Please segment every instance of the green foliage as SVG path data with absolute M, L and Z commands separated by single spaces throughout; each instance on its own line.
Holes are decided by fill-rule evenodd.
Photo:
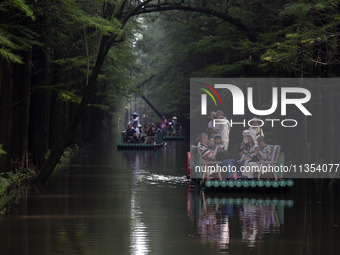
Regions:
M 35 20 L 35 18 L 34 14 L 32 10 L 25 2 L 25 0 L 7 0 L 9 1 L 5 1 L 0 4 L 0 9 L 16 9 L 22 12 L 23 12 L 29 17 L 33 20 Z
M 21 195 L 20 189 L 16 188 L 17 189 L 11 189 L 6 195 L 2 196 L 0 196 L 0 215 L 3 215 L 7 213 L 14 205 L 18 205 L 20 203 Z
M 59 0 L 51 5 L 50 10 L 52 12 L 63 10 L 64 11 L 63 16 L 59 18 L 69 18 L 74 22 L 80 24 L 84 22 L 90 27 L 98 29 L 101 34 L 109 35 L 110 34 L 120 34 L 123 32 L 120 28 L 120 22 L 114 18 L 109 20 L 104 18 L 100 16 L 102 5 L 104 1 L 93 1 L 81 2 L 73 0 Z
M 44 51 L 48 53 L 48 60 L 54 67 L 58 74 L 58 79 L 51 84 L 41 85 L 40 88 L 44 89 L 55 95 L 59 101 L 79 104 L 86 79 L 90 74 L 89 70 L 93 70 L 98 51 L 98 46 L 103 35 L 112 35 L 122 36 L 126 39 L 131 38 L 132 22 L 125 26 L 124 35 L 119 21 L 114 18 L 109 19 L 102 17 L 105 3 L 106 5 L 107 1 L 88 1 L 84 2 L 65 0 L 57 0 L 52 3 L 48 2 L 42 3 L 36 8 L 36 16 L 44 22 L 40 25 L 42 28 L 41 39 Z M 113 105 L 119 105 L 127 95 L 130 87 L 128 82 L 129 76 L 135 62 L 135 57 L 131 51 L 132 45 L 127 42 L 122 42 L 120 45 L 109 51 L 101 73 L 98 77 L 98 88 L 96 92 L 97 99 L 93 99 L 89 105 L 94 106 L 108 113 L 113 113 Z M 118 4 L 119 1 L 109 1 L 113 4 Z M 85 34 L 86 36 L 86 43 L 87 51 L 85 48 Z
M 11 205 L 20 203 L 21 192 L 20 194 L 20 187 L 21 183 L 31 177 L 32 175 L 29 170 L 25 173 L 19 172 L 9 172 L 1 173 L 0 176 L 0 215 L 5 213 L 10 209 Z
M 6 155 L 7 154 L 6 151 L 3 150 L 2 147 L 4 145 L 0 144 L 0 157 L 2 155 Z
M 10 62 L 19 63 L 23 63 L 21 58 L 17 51 L 25 49 L 34 44 L 38 44 L 39 43 L 35 40 L 37 35 L 29 28 L 21 24 L 25 17 L 29 17 L 33 21 L 36 19 L 32 9 L 26 4 L 24 0 L 8 0 L 0 3 L 0 15 L 4 17 L 6 21 L 6 17 L 10 22 L 4 23 L 0 23 L 0 55 L 5 59 Z M 16 20 L 11 17 L 16 16 L 20 18 Z
M 4 195 L 8 192 L 10 187 L 18 187 L 21 183 L 23 181 L 30 177 L 28 176 L 30 175 L 19 172 L 5 172 L 0 174 L 0 197 Z
M 77 152 L 78 154 L 81 148 L 79 145 L 75 144 L 74 145 L 67 147 L 63 153 L 62 158 L 61 156 L 60 162 L 63 163 L 67 162 L 77 155 Z
M 0 48 L 0 55 L 7 60 L 7 61 L 12 62 L 23 64 L 22 60 L 21 60 L 20 56 L 17 55 L 13 53 L 9 50 L 4 48 Z
M 64 102 L 68 101 L 79 104 L 81 100 L 81 97 L 77 95 L 76 94 L 76 90 L 72 89 L 70 90 L 58 90 L 57 95 L 58 95 L 58 99 Z
M 319 75 L 315 72 L 318 64 L 326 63 L 330 66 L 338 62 L 331 56 L 339 46 L 336 38 L 336 34 L 338 30 L 338 7 L 331 1 L 326 0 L 320 1 L 307 1 L 302 0 L 295 2 L 290 2 L 282 6 L 279 10 L 278 16 L 284 22 L 290 24 L 279 31 L 268 33 L 265 36 L 267 42 L 267 48 L 261 57 L 261 60 L 268 63 L 269 62 L 276 68 L 286 70 L 297 76 L 302 72 L 307 76 L 311 77 Z
M 1 196 L 7 192 L 7 190 L 10 185 L 10 183 L 8 179 L 4 178 L 1 177 L 0 180 L 0 196 Z

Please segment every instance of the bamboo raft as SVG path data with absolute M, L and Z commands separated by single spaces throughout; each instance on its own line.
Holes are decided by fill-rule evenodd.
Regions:
M 164 143 L 155 144 L 151 144 L 133 143 L 118 143 L 117 146 L 118 149 L 139 149 L 143 150 L 152 149 L 161 148 L 167 145 L 165 144 L 167 143 L 162 142 Z
M 254 189 L 252 190 L 259 189 L 268 189 L 273 190 L 270 188 L 278 189 L 294 187 L 294 180 L 290 179 L 281 179 L 277 180 L 265 179 L 245 179 L 241 180 L 227 179 L 222 179 L 222 181 L 215 179 L 212 180 L 210 179 L 206 180 L 201 184 L 206 188 L 213 188 L 228 189 L 232 190 L 239 189 L 245 189 L 249 190 Z
M 185 138 L 186 137 L 181 135 L 179 136 L 165 136 L 164 135 L 163 140 L 184 140 Z
M 191 180 L 200 185 L 203 189 L 216 190 L 222 190 L 239 191 L 243 190 L 247 191 L 256 190 L 280 190 L 290 188 L 294 186 L 294 179 L 285 179 L 282 173 L 267 173 L 261 177 L 261 171 L 259 171 L 257 178 L 247 179 L 249 178 L 231 178 L 224 175 L 220 173 L 216 175 L 216 173 L 212 174 L 216 176 L 209 177 L 211 174 L 206 175 L 203 173 L 199 173 L 193 174 L 195 166 L 203 167 L 201 165 L 221 165 L 223 161 L 218 161 L 202 162 L 201 154 L 197 146 L 191 146 L 190 153 L 188 151 L 187 172 L 187 178 Z M 279 165 L 284 165 L 284 153 L 280 151 L 280 145 L 276 145 L 272 147 L 272 154 L 271 161 L 259 162 L 259 169 L 261 168 L 261 164 L 264 165 L 270 165 L 274 166 Z M 268 176 L 264 179 L 263 176 Z M 268 175 L 272 175 L 269 178 Z
M 164 141 L 163 143 L 163 137 L 161 133 L 157 133 L 155 137 L 153 142 L 149 143 L 125 143 L 124 140 L 124 136 L 125 135 L 121 134 L 121 143 L 117 143 L 117 149 L 138 150 L 147 150 L 161 148 L 167 145 Z
M 183 129 L 180 129 L 182 130 L 176 132 L 175 135 L 169 136 L 163 136 L 163 140 L 184 140 L 185 138 L 183 131 Z

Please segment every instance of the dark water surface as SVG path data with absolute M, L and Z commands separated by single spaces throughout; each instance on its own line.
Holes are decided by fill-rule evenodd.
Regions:
M 153 151 L 117 151 L 113 144 L 95 150 L 74 160 L 66 166 L 60 167 L 51 179 L 47 187 L 30 191 L 17 212 L 11 215 L 0 216 L 0 254 L 35 254 L 62 254 L 66 255 L 81 254 L 97 255 L 116 254 L 304 254 L 340 254 L 340 191 L 329 192 L 327 188 L 317 192 L 314 185 L 297 186 L 292 192 L 278 194 L 274 192 L 258 194 L 246 193 L 213 193 L 199 191 L 187 181 L 184 175 L 187 149 L 184 142 L 173 141 L 164 149 Z

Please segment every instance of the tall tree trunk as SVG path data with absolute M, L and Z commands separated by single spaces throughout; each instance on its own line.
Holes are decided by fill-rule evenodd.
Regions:
M 306 117 L 301 115 L 299 112 L 299 117 L 295 118 L 298 122 L 298 126 L 295 128 L 297 129 L 295 142 L 296 140 L 296 145 L 295 163 L 298 164 L 303 164 L 307 162 L 308 156 L 307 136 L 307 132 Z
M 298 126 L 295 128 L 297 132 L 296 133 L 296 140 L 295 138 L 296 145 L 295 162 L 298 164 L 302 164 L 307 162 L 308 155 L 307 134 L 307 121 L 305 115 L 303 114 L 299 111 L 295 110 L 296 119 L 298 122 Z M 303 79 L 304 77 L 305 68 L 304 61 L 302 57 L 302 55 L 298 55 L 298 61 L 300 68 L 299 73 L 300 71 L 300 82 L 299 86 L 301 87 L 305 87 L 305 84 Z M 299 46 L 299 51 L 301 51 L 303 47 L 304 46 Z
M 49 95 L 46 90 L 39 87 L 49 85 L 49 75 L 47 67 L 48 63 L 47 57 L 45 53 L 42 49 L 38 47 L 34 47 L 33 50 L 36 62 L 34 66 L 35 70 L 35 75 L 32 76 L 32 82 L 36 87 L 31 99 L 30 116 L 30 141 L 30 148 L 32 155 L 32 162 L 39 168 L 43 166 L 45 160 L 45 156 L 47 149 L 48 144 L 49 116 Z
M 11 155 L 12 159 L 15 163 L 15 168 L 20 168 L 21 166 L 22 149 L 23 141 L 23 136 L 22 131 L 23 133 L 22 113 L 24 110 L 23 106 L 25 99 L 23 96 L 22 80 L 24 69 L 24 64 L 13 64 L 13 88 L 12 92 L 13 96 L 13 100 L 12 129 L 11 145 L 12 144 L 16 146 L 12 146 Z
M 340 88 L 338 85 L 335 89 L 335 97 L 334 101 L 335 107 L 335 120 L 334 118 L 335 124 L 335 130 L 338 132 L 335 132 L 335 140 L 334 142 L 336 146 L 335 147 L 334 158 L 335 160 L 339 160 L 340 158 L 340 131 L 339 133 L 340 127 L 340 117 L 339 119 L 340 113 Z
M 339 133 L 340 127 L 340 117 L 339 119 L 340 113 L 340 86 L 338 85 L 334 88 L 335 100 L 334 98 L 335 108 L 335 130 L 338 132 L 335 132 L 335 155 L 334 153 L 335 160 L 339 160 L 340 156 L 340 131 Z M 333 77 L 339 77 L 340 75 L 340 60 L 339 62 L 340 56 L 340 34 L 338 33 L 337 32 L 336 43 L 336 47 L 335 52 L 336 50 L 335 59 L 337 59 L 338 60 L 336 65 L 334 66 L 333 73 L 334 71 Z M 337 27 L 337 31 L 340 31 L 340 23 Z M 340 4 L 338 4 L 338 8 L 340 8 Z
M 334 157 L 335 144 L 334 141 L 335 136 L 334 113 L 335 113 L 334 108 L 334 98 L 333 89 L 329 86 L 326 85 L 323 89 L 322 98 L 322 114 L 323 116 L 322 121 L 323 127 L 322 138 L 323 142 L 322 147 L 322 157 L 325 163 L 333 163 Z
M 321 151 L 322 139 L 322 109 L 323 107 L 322 102 L 322 98 L 321 93 L 322 89 L 318 86 L 318 87 L 313 88 L 311 92 L 313 96 L 312 113 L 313 114 L 311 118 L 309 118 L 309 141 L 311 141 L 311 152 L 310 161 L 312 162 L 316 162 L 320 161 L 322 149 Z
M 9 171 L 11 167 L 11 147 L 12 113 L 12 95 L 13 75 L 12 77 L 13 64 L 6 61 L 0 56 L 0 142 L 3 146 L 2 148 L 8 153 L 0 156 L 0 172 Z
M 23 105 L 22 118 L 23 122 L 22 127 L 22 160 L 21 162 L 23 167 L 28 167 L 28 156 L 29 152 L 28 152 L 29 130 L 29 119 L 30 102 L 31 86 L 32 64 L 32 48 L 29 48 L 25 54 L 25 65 L 22 82 L 23 100 Z
M 57 92 L 53 91 L 52 90 L 51 97 L 50 113 L 49 132 L 49 149 L 53 148 L 53 147 L 56 143 L 57 139 L 64 133 L 64 128 L 66 125 L 66 121 L 65 112 L 66 104 L 60 100 L 58 98 Z M 60 84 L 64 82 L 65 82 L 65 75 L 63 70 L 61 70 L 57 72 L 59 73 L 53 73 L 54 78 L 52 82 L 54 84 Z

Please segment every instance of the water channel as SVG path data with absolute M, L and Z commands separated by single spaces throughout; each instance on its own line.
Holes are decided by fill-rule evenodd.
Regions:
M 43 254 L 88 255 L 125 254 L 268 254 L 340 254 L 340 219 L 339 190 L 331 192 L 326 188 L 317 189 L 315 185 L 298 185 L 289 192 L 252 193 L 226 192 L 214 193 L 198 189 L 185 178 L 186 153 L 189 145 L 183 141 L 169 141 L 166 148 L 153 151 L 117 151 L 113 143 L 106 144 L 84 153 L 57 169 L 46 187 L 27 191 L 19 208 L 9 215 L 0 216 L 0 254 L 8 255 Z

